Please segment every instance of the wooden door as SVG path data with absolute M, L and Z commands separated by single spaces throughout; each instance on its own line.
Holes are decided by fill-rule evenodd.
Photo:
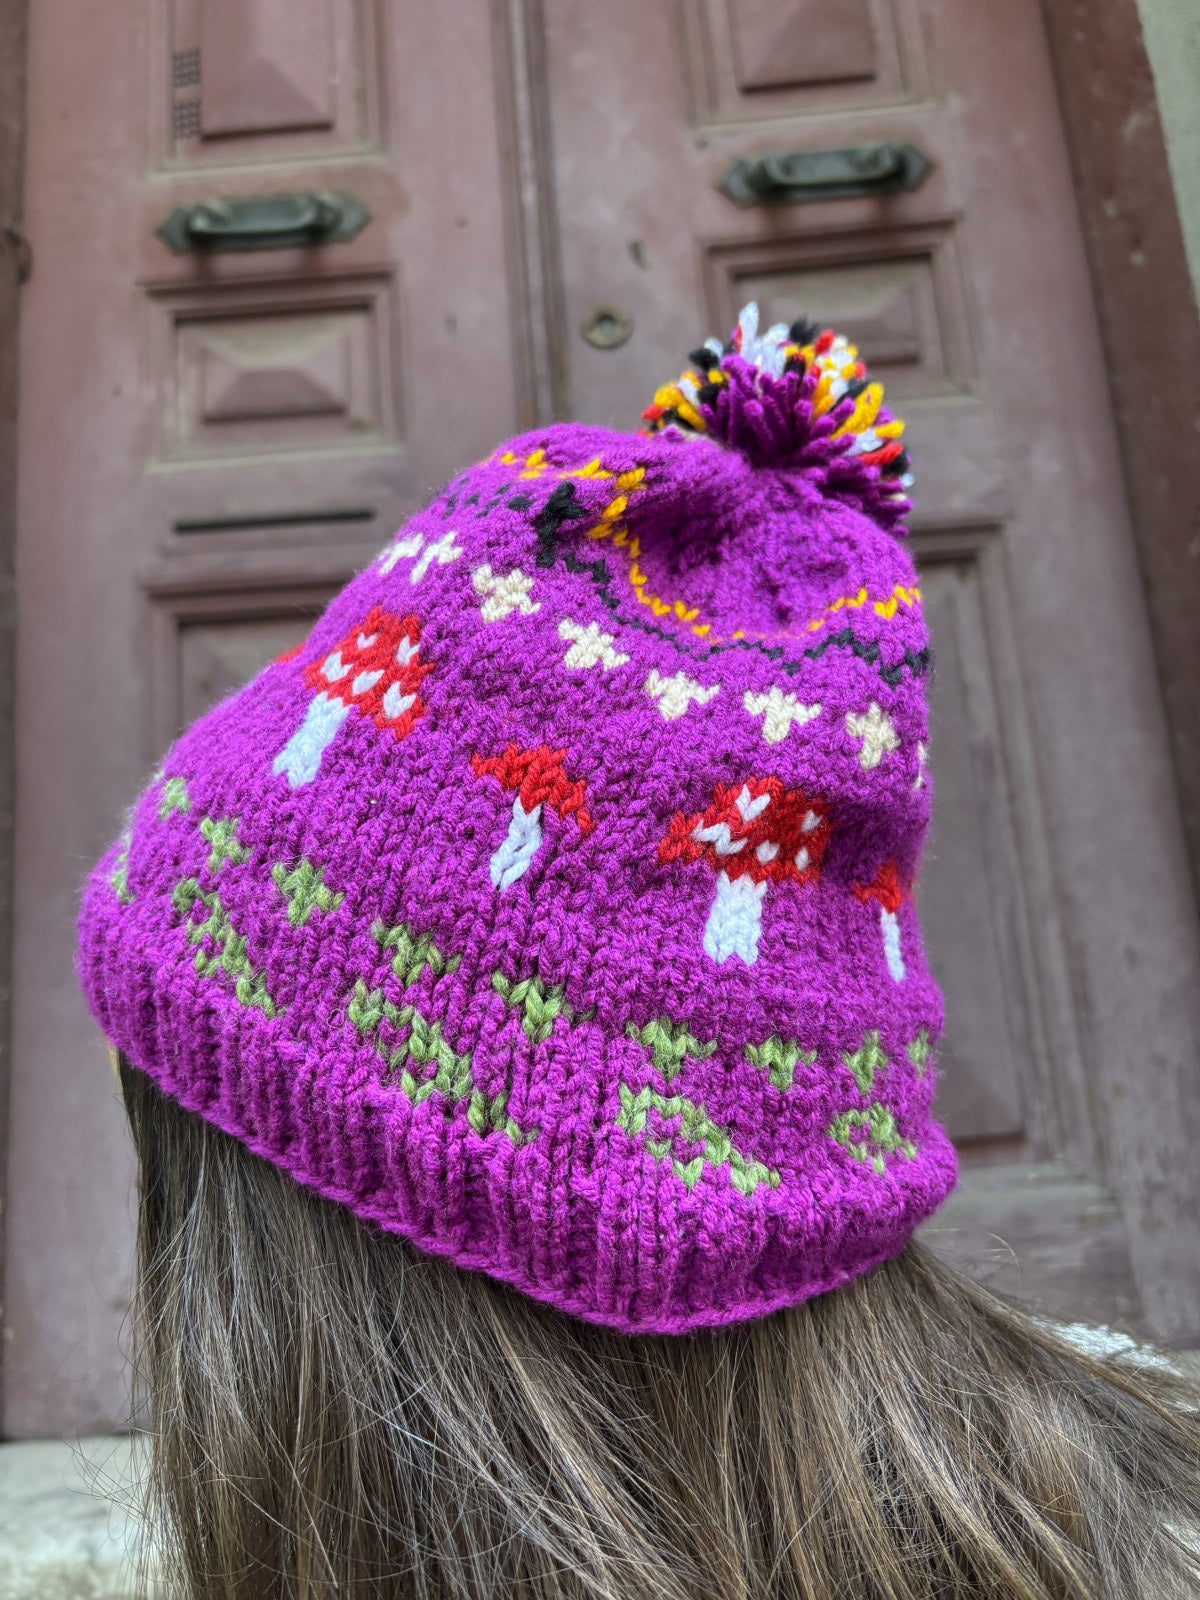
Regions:
M 851 336 L 904 419 L 916 477 L 913 536 L 935 651 L 932 762 L 937 775 L 934 828 L 918 897 L 948 1009 L 938 1103 L 964 1158 L 963 1190 L 927 1229 L 930 1241 L 986 1270 L 1014 1246 L 1020 1270 L 1001 1275 L 1053 1312 L 1136 1325 L 1186 1342 L 1200 1339 L 1200 1230 L 1193 1156 L 1200 1127 L 1195 1074 L 1200 1041 L 1194 913 L 1096 323 L 1037 0 L 985 6 L 926 0 L 683 0 L 671 6 L 567 0 L 546 7 L 550 124 L 545 191 L 556 197 L 559 341 L 567 355 L 560 404 L 570 414 L 605 423 L 628 413 L 630 392 L 651 393 L 704 331 L 726 334 L 742 302 L 757 299 L 765 323 L 807 317 Z M 889 144 L 914 147 L 933 167 L 913 191 L 809 203 L 732 203 L 721 186 L 732 166 L 768 155 Z M 619 348 L 595 344 L 599 327 L 633 332 Z
M 24 307 L 20 578 L 19 822 L 13 1079 L 9 1122 L 5 1376 L 9 1434 L 106 1427 L 127 1413 L 119 1333 L 130 1279 L 129 1144 L 100 1043 L 73 990 L 70 932 L 82 876 L 177 728 L 303 635 L 322 604 L 446 475 L 534 417 L 521 314 L 523 244 L 517 223 L 511 60 L 485 0 L 105 0 L 46 0 L 31 18 L 27 227 L 36 263 Z M 217 198 L 313 194 L 350 195 L 370 216 L 354 236 L 338 242 L 237 251 L 168 248 L 155 232 L 175 211 Z
M 27 225 L 36 262 L 24 308 L 21 440 L 19 789 L 14 1045 L 7 1172 L 5 1426 L 10 1435 L 107 1427 L 127 1409 L 120 1340 L 130 1269 L 130 1164 L 119 1104 L 71 976 L 72 923 L 80 878 L 175 729 L 299 636 L 323 601 L 437 482 L 513 429 L 559 412 L 626 426 L 704 331 L 727 332 L 740 301 L 756 296 L 769 318 L 809 313 L 856 335 L 908 423 L 919 478 L 915 535 L 935 638 L 937 818 L 920 899 L 951 1010 L 941 1097 L 968 1173 L 954 1215 L 1012 1240 L 1048 1306 L 1200 1336 L 1195 1210 L 1188 1165 L 1200 1128 L 1185 1093 L 1199 1038 L 1196 937 L 1099 350 L 1035 0 L 989 9 L 940 0 L 681 0 L 680 5 L 570 0 L 112 0 L 105 6 L 46 0 L 32 14 Z M 914 145 L 934 162 L 920 188 L 892 197 L 739 209 L 717 186 L 734 159 L 887 140 Z M 173 253 L 154 232 L 173 212 L 211 199 L 351 195 L 371 219 L 344 241 L 247 251 Z

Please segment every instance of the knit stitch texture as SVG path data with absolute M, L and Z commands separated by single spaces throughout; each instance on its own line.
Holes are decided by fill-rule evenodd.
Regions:
M 906 504 L 896 424 L 845 342 L 756 326 L 745 314 L 735 348 L 699 351 L 699 375 L 656 397 L 646 435 L 559 424 L 513 440 L 448 485 L 330 605 L 304 644 L 200 719 L 174 746 L 84 891 L 77 970 L 106 1037 L 174 1099 L 357 1216 L 577 1316 L 629 1331 L 677 1333 L 750 1319 L 841 1284 L 894 1254 L 954 1185 L 954 1151 L 930 1113 L 943 1005 L 925 961 L 911 892 L 932 794 L 926 770 L 928 648 L 917 577 L 899 535 Z

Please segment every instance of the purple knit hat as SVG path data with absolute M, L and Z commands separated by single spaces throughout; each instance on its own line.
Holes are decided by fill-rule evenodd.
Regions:
M 729 348 L 710 343 L 691 358 L 697 370 L 657 394 L 641 435 L 560 424 L 515 439 L 452 482 L 331 604 L 307 640 L 183 734 L 84 891 L 78 963 L 84 993 L 109 1040 L 174 1099 L 356 1215 L 574 1315 L 626 1331 L 677 1333 L 754 1318 L 841 1284 L 896 1253 L 954 1185 L 955 1155 L 930 1113 L 942 999 L 925 963 L 911 889 L 931 802 L 925 766 L 927 642 L 914 566 L 899 540 L 908 481 L 897 423 L 846 341 L 799 326 L 759 332 L 749 306 Z

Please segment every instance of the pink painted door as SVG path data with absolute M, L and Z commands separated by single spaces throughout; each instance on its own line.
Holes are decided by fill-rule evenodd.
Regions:
M 1130 1321 L 1185 1342 L 1200 1337 L 1200 1219 L 1192 1156 L 1200 1130 L 1195 1071 L 1200 1045 L 1195 921 L 1096 322 L 1037 0 L 982 6 L 934 0 L 690 0 L 671 6 L 567 0 L 546 9 L 550 131 L 542 190 L 556 205 L 553 303 L 564 361 L 560 407 L 598 422 L 629 415 L 629 397 L 676 375 L 699 329 L 726 335 L 742 302 L 757 300 L 765 323 L 809 317 L 854 339 L 905 420 L 917 481 L 912 526 L 937 663 L 932 685 L 936 820 L 918 897 L 951 1019 L 941 1056 L 940 1106 L 964 1157 L 963 1190 L 927 1231 L 937 1245 L 990 1271 L 1013 1245 L 1021 1265 L 999 1279 L 1070 1315 Z M 932 165 L 913 189 L 797 201 L 785 183 L 736 205 L 725 190 L 735 166 L 767 185 L 794 173 L 793 153 L 839 151 L 910 146 Z
M 125 1415 L 127 1378 L 119 1342 L 130 1264 L 130 1167 L 117 1095 L 70 973 L 71 929 L 79 881 L 175 728 L 299 637 L 330 591 L 377 550 L 407 508 L 510 430 L 556 412 L 627 425 L 704 331 L 726 332 L 740 302 L 755 296 L 770 320 L 808 314 L 856 336 L 907 421 L 919 480 L 914 532 L 935 639 L 936 832 L 919 896 L 953 1018 L 943 1054 L 942 1107 L 963 1149 L 966 1181 L 936 1239 L 971 1256 L 999 1233 L 1021 1250 L 1023 1283 L 1053 1308 L 1138 1322 L 1174 1338 L 1200 1336 L 1200 1250 L 1189 1163 L 1200 1129 L 1187 1078 L 1197 1054 L 1200 960 L 1094 319 L 1036 0 L 987 9 L 940 0 L 684 0 L 675 6 L 518 0 L 113 0 L 104 8 L 46 0 L 32 13 L 27 211 L 36 269 L 26 292 L 22 373 L 18 872 L 14 1065 L 7 1140 L 5 1429 L 14 1435 L 105 1427 Z M 910 144 L 933 163 L 920 186 L 893 194 L 738 205 L 718 186 L 732 165 L 776 153 Z M 199 203 L 279 195 L 255 225 L 320 229 L 339 206 L 349 238 L 248 250 L 170 249 L 154 231 L 182 207 L 195 235 L 246 224 L 236 209 Z
M 37 263 L 25 298 L 21 454 L 20 785 L 15 1054 L 8 1132 L 5 1429 L 13 1434 L 106 1427 L 126 1414 L 126 1373 L 118 1339 L 130 1278 L 130 1163 L 112 1078 L 73 988 L 70 932 L 81 878 L 176 728 L 301 636 L 330 593 L 379 549 L 404 515 L 454 469 L 533 417 L 530 366 L 513 305 L 523 297 L 522 239 L 516 223 L 511 70 L 488 5 L 472 0 L 114 0 L 102 6 L 47 0 L 31 19 L 27 226 Z M 287 223 L 312 195 L 349 195 L 370 217 L 349 239 L 247 250 L 169 249 L 155 232 L 176 210 L 230 197 L 292 196 L 265 224 Z

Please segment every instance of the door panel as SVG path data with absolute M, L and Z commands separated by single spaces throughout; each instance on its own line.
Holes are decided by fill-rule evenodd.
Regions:
M 729 29 L 737 88 L 742 92 L 854 80 L 874 81 L 877 75 L 879 21 L 868 0 L 850 0 L 834 9 L 814 0 L 783 8 L 769 0 L 727 0 L 724 18 L 719 10 L 709 12 L 712 21 Z
M 316 295 L 302 288 L 156 296 L 155 303 L 163 321 L 164 369 L 155 376 L 163 397 L 160 460 L 180 460 L 204 456 L 305 452 L 317 447 L 344 449 L 384 445 L 401 433 L 395 376 L 396 317 L 385 279 L 341 280 Z
M 981 565 L 995 530 L 956 543 L 954 554 L 934 547 L 922 564 L 922 599 L 937 652 L 937 671 L 931 687 L 931 725 L 937 736 L 936 825 L 918 888 L 918 902 L 932 946 L 935 967 L 948 995 L 947 1029 L 940 1055 L 939 1111 L 954 1139 L 978 1156 L 987 1141 L 1003 1141 L 1006 1154 L 1030 1133 L 1020 1064 L 1034 1058 L 1030 1012 L 1032 999 L 1021 964 L 1024 907 L 1021 892 L 1022 865 L 1014 832 L 995 682 L 987 652 L 986 609 Z
M 943 1248 L 986 1266 L 1000 1234 L 1018 1249 L 1022 1287 L 1051 1311 L 1131 1316 L 1159 1334 L 1188 1339 L 1200 1333 L 1200 1231 L 1187 1151 L 1200 1131 L 1191 1077 L 1198 1046 L 1196 931 L 1095 323 L 1038 8 L 1032 0 L 1002 8 L 956 7 L 943 0 L 866 0 L 826 27 L 829 8 L 729 0 L 598 9 L 577 0 L 546 8 L 555 194 L 588 198 L 559 212 L 565 411 L 598 421 L 633 420 L 635 401 L 675 374 L 700 333 L 728 333 L 744 300 L 757 298 L 765 321 L 811 317 L 854 338 L 904 418 L 917 481 L 913 530 L 938 667 L 931 686 L 936 815 L 919 895 L 933 964 L 945 985 L 949 1020 L 940 1055 L 940 1106 L 963 1154 L 964 1186 L 931 1232 Z M 915 146 L 933 165 L 917 188 L 892 194 L 735 205 L 721 185 L 734 162 L 880 142 Z M 632 323 L 633 336 L 618 348 L 597 348 L 580 335 L 601 306 Z M 1153 1079 L 1136 1066 L 1155 1040 Z
M 872 105 L 900 103 L 923 96 L 927 79 L 924 41 L 915 0 L 840 0 L 836 8 L 806 0 L 676 0 L 679 56 L 689 80 L 691 116 L 696 123 L 786 117 L 800 110 L 837 109 L 861 111 Z
M 145 765 L 152 765 L 171 740 L 205 710 L 250 679 L 268 663 L 302 641 L 329 599 L 353 573 L 350 565 L 314 559 L 306 576 L 282 581 L 269 573 L 203 571 L 168 573 L 154 581 L 149 594 L 153 605 L 149 661 L 150 694 L 142 756 Z
M 375 0 L 155 0 L 150 58 L 155 143 L 161 158 L 183 164 L 257 161 L 280 155 L 284 160 L 379 144 L 385 85 L 381 30 L 417 31 L 414 6 L 399 15 Z
M 742 305 L 755 299 L 766 322 L 791 322 L 808 307 L 821 306 L 825 319 L 870 354 L 870 368 L 896 402 L 941 395 L 969 396 L 976 376 L 958 235 L 951 221 L 931 225 L 897 225 L 852 233 L 804 233 L 792 217 L 790 230 L 768 239 L 709 246 L 705 259 L 705 301 L 732 326 Z
M 176 644 L 179 683 L 177 721 L 187 725 L 225 696 L 240 688 L 275 658 L 302 643 L 316 615 L 290 607 L 284 616 L 255 615 L 245 618 L 220 615 L 212 622 L 202 616 L 185 620 L 179 628 Z
M 335 45 L 340 35 L 348 44 L 353 40 L 352 7 L 334 5 L 331 0 L 200 0 L 197 73 L 200 92 L 200 139 L 334 127 L 335 119 Z

